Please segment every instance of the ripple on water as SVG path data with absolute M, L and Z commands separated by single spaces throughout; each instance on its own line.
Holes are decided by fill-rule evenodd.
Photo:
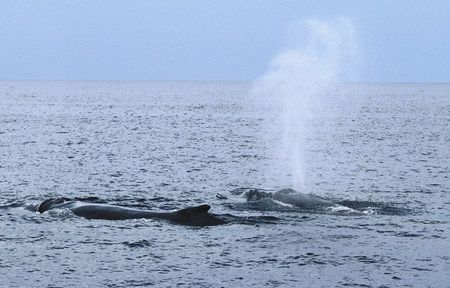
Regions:
M 245 96 L 251 87 L 248 83 L 173 82 L 0 82 L 0 244 L 1 248 L 0 273 L 4 287 L 56 286 L 61 287 L 128 287 L 132 286 L 241 287 L 447 287 L 448 281 L 449 199 L 449 85 L 423 84 L 352 84 L 340 88 L 314 112 L 307 126 L 312 128 L 305 140 L 305 191 L 347 201 L 343 204 L 372 212 L 362 216 L 323 215 L 277 207 L 273 209 L 225 204 L 234 201 L 215 195 L 237 187 L 287 187 L 291 182 L 287 162 L 276 153 L 282 130 L 279 109 L 261 100 L 250 104 Z M 38 202 L 54 196 L 77 197 L 95 196 L 99 198 L 79 200 L 141 208 L 170 210 L 201 203 L 210 203 L 215 213 L 237 215 L 237 223 L 209 229 L 191 229 L 162 222 L 122 221 L 117 222 L 79 219 L 63 214 L 35 214 L 15 206 L 14 202 Z

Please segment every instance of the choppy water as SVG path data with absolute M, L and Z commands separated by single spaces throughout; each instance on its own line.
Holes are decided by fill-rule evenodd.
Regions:
M 277 123 L 278 112 L 266 103 L 248 99 L 250 83 L 177 82 L 0 82 L 0 287 L 126 287 L 146 285 L 200 287 L 266 286 L 271 287 L 450 287 L 450 84 L 355 84 L 342 86 L 320 106 L 320 113 L 313 114 L 307 141 L 305 191 L 366 212 L 362 215 L 303 211 L 268 199 L 250 202 L 230 192 L 240 187 L 256 187 L 275 190 L 289 186 L 289 173 L 272 152 L 281 133 L 267 123 Z M 24 204 L 35 204 L 54 196 L 75 197 L 94 196 L 106 203 L 152 210 L 170 210 L 203 203 L 211 204 L 213 213 L 244 216 L 254 220 L 207 228 L 194 228 L 147 220 L 106 221 L 81 219 L 66 211 L 52 211 L 40 215 L 23 209 Z

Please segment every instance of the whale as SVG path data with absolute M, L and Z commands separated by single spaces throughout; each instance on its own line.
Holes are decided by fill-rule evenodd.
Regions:
M 329 200 L 316 195 L 302 193 L 290 188 L 286 188 L 276 191 L 254 188 L 239 188 L 230 192 L 233 194 L 241 196 L 249 202 L 254 202 L 263 201 L 267 199 L 277 202 L 283 205 L 287 205 L 293 207 L 306 211 L 321 212 L 346 213 L 358 213 L 360 212 L 354 209 Z
M 289 188 L 285 188 L 274 193 L 266 192 L 265 191 L 251 190 L 243 194 L 247 201 L 258 201 L 265 198 L 269 198 L 283 203 L 292 205 L 299 208 L 307 210 L 312 210 L 335 206 L 339 205 L 315 195 L 301 193 Z
M 30 209 L 36 212 L 41 213 L 54 209 L 69 209 L 74 215 L 88 219 L 118 220 L 137 219 L 149 219 L 162 220 L 177 224 L 191 226 L 196 226 L 200 227 L 220 225 L 228 223 L 227 221 L 214 214 L 209 213 L 210 205 L 206 204 L 193 207 L 189 207 L 179 210 L 167 212 L 158 212 L 131 208 L 127 207 L 96 203 L 92 203 L 72 200 L 68 198 L 61 197 L 59 198 L 51 198 L 46 200 Z

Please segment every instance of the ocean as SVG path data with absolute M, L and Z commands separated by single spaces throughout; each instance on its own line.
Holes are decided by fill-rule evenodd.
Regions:
M 450 84 L 347 83 L 339 85 L 314 104 L 304 118 L 301 139 L 301 170 L 302 180 L 299 185 L 291 164 L 291 146 L 286 146 L 286 130 L 282 127 L 290 121 L 279 106 L 255 93 L 249 82 L 52 82 L 2 81 L 0 85 L 0 287 L 132 287 L 136 286 L 183 287 L 450 287 Z M 26 210 L 27 205 L 37 204 L 52 197 L 62 197 L 156 211 L 170 211 L 206 203 L 211 205 L 211 213 L 235 217 L 240 220 L 217 226 L 199 228 L 146 219 L 116 221 L 83 219 L 64 209 L 51 210 L 42 214 Z M 352 209 L 352 213 L 323 209 L 307 209 L 272 198 L 245 199 L 246 191 L 266 191 L 270 194 L 285 188 L 295 188 L 300 195 L 310 194 Z

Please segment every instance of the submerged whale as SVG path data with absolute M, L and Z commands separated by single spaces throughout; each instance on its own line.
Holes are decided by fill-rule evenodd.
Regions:
M 254 188 L 241 188 L 231 191 L 231 193 L 242 196 L 249 202 L 256 202 L 268 199 L 290 207 L 294 207 L 301 210 L 319 212 L 332 212 L 355 213 L 359 213 L 359 211 L 312 194 L 305 194 L 289 188 L 282 189 L 278 191 L 273 191 Z
M 41 213 L 53 209 L 68 209 L 75 215 L 89 219 L 119 220 L 134 219 L 152 219 L 165 220 L 176 224 L 192 226 L 211 226 L 225 224 L 228 222 L 215 215 L 208 212 L 211 207 L 206 204 L 194 207 L 188 207 L 180 210 L 169 212 L 157 212 L 130 208 L 126 207 L 109 205 L 105 204 L 91 203 L 76 201 L 66 198 L 52 198 L 44 201 L 40 204 L 35 206 L 31 210 Z

